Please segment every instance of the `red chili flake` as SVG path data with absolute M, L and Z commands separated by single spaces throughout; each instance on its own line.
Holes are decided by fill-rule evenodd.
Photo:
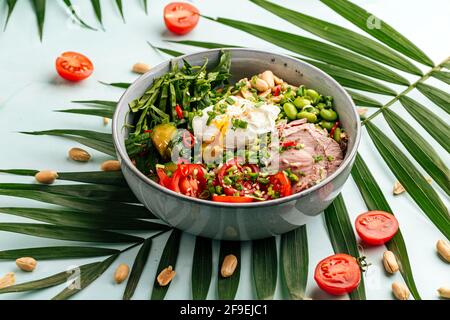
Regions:
M 152 133 L 153 130 L 144 130 L 144 133 Z
M 335 131 L 339 125 L 339 121 L 336 121 L 336 122 L 332 128 L 330 132 L 330 136 L 333 137 Z
M 282 147 L 286 147 L 285 148 L 289 147 L 293 147 L 297 145 L 298 144 L 294 141 L 286 141 L 282 142 Z
M 176 105 L 175 110 L 177 114 L 177 116 L 179 119 L 183 119 L 184 118 L 183 113 L 183 112 L 182 108 L 178 105 Z

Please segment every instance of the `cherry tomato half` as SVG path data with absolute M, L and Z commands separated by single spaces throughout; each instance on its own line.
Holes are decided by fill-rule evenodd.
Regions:
M 65 52 L 59 56 L 56 61 L 56 69 L 59 75 L 63 78 L 67 80 L 77 82 L 85 79 L 89 77 L 93 73 L 94 67 L 92 62 L 85 56 L 79 53 L 73 52 Z
M 248 203 L 253 202 L 254 199 L 249 197 L 241 196 L 225 196 L 213 195 L 212 199 L 214 202 L 233 203 Z
M 276 191 L 280 192 L 280 197 L 284 197 L 288 196 L 292 194 L 292 190 L 291 183 L 284 173 L 282 172 L 278 172 L 278 173 L 272 176 L 270 176 L 270 181 L 272 185 L 273 183 L 273 189 Z
M 204 172 L 202 166 L 198 164 L 179 164 L 177 170 L 173 173 L 170 184 L 169 189 L 178 193 L 182 193 L 182 194 L 197 198 L 200 194 L 205 188 L 206 184 L 206 180 L 204 176 Z
M 160 185 L 165 186 L 163 187 L 169 188 L 171 183 L 171 179 L 162 168 L 158 168 L 157 171 L 157 173 L 159 180 Z
M 192 5 L 187 3 L 179 2 L 174 2 L 167 5 L 164 10 L 164 20 L 166 25 L 168 29 L 174 33 L 181 35 L 187 34 L 195 28 L 198 23 L 200 14 L 198 9 Z
M 356 230 L 360 238 L 365 242 L 372 245 L 379 245 L 383 244 L 388 241 L 394 236 L 397 231 L 399 226 L 396 218 L 392 214 L 382 211 L 370 211 L 360 215 L 356 218 L 355 225 Z
M 320 288 L 330 294 L 335 295 L 343 295 L 352 292 L 359 285 L 361 278 L 361 273 L 360 268 L 355 258 L 346 254 L 335 254 L 337 255 L 330 256 L 320 261 L 316 267 L 315 271 L 314 278 Z

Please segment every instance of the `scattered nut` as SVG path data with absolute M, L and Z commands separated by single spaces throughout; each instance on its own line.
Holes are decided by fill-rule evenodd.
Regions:
M 80 148 L 73 148 L 69 150 L 69 155 L 70 159 L 71 159 L 78 162 L 87 162 L 91 159 L 91 155 L 86 151 Z
M 176 273 L 173 269 L 172 266 L 169 266 L 161 271 L 157 278 L 157 281 L 160 286 L 167 286 L 172 280 L 175 277 Z
M 241 94 L 243 98 L 248 99 L 252 98 L 253 96 L 252 92 L 250 91 L 249 90 L 247 87 L 243 87 L 242 89 L 241 87 L 240 94 Z
M 269 84 L 265 81 L 264 80 L 259 78 L 256 76 L 252 78 L 251 83 L 252 87 L 256 89 L 260 92 L 263 92 L 268 90 L 269 88 Z
M 143 63 L 137 63 L 133 65 L 132 71 L 139 74 L 143 74 L 149 71 L 150 71 L 151 67 L 147 64 Z
M 394 185 L 393 192 L 394 195 L 398 195 L 406 191 L 399 181 L 396 181 Z M 425 178 L 428 183 L 430 184 L 434 181 L 429 177 L 427 177 Z
M 129 274 L 129 266 L 126 264 L 120 264 L 117 268 L 114 275 L 114 279 L 117 284 L 119 284 L 126 280 Z
M 276 104 L 279 103 L 280 103 L 281 99 L 282 101 L 283 95 L 278 95 L 280 96 L 273 96 L 271 97 L 271 101 Z
M 0 289 L 8 287 L 14 285 L 16 280 L 15 279 L 15 274 L 12 272 L 9 273 L 4 276 L 5 277 L 0 278 Z
M 406 285 L 402 284 L 403 283 L 394 282 L 392 285 L 392 290 L 395 297 L 399 300 L 408 300 L 410 295 L 409 289 L 408 289 Z
M 383 255 L 383 262 L 385 269 L 388 273 L 392 274 L 398 271 L 399 270 L 399 266 L 397 262 L 396 258 L 392 251 L 385 251 Z
M 449 243 L 445 240 L 438 240 L 436 244 L 436 248 L 439 254 L 442 258 L 448 262 L 450 262 L 450 247 Z
M 109 118 L 105 117 L 103 119 L 103 123 L 106 127 L 109 123 Z
M 272 71 L 268 70 L 261 74 L 261 79 L 265 81 L 269 86 L 271 88 L 275 86 L 275 84 L 274 75 Z
M 265 91 L 258 94 L 259 97 L 265 98 L 271 93 L 271 89 L 269 87 L 269 89 Z
M 101 166 L 101 170 L 104 171 L 120 171 L 121 167 L 120 166 L 120 162 L 116 160 L 110 160 L 103 162 Z
M 16 263 L 17 267 L 23 271 L 28 272 L 33 272 L 37 265 L 37 261 L 34 258 L 30 257 L 23 257 L 18 259 L 17 258 Z
M 238 263 L 237 257 L 235 255 L 231 254 L 225 257 L 223 263 L 222 262 L 221 273 L 222 277 L 226 278 L 232 276 L 234 273 Z
M 450 288 L 448 287 L 442 287 L 437 290 L 440 296 L 440 297 L 448 299 L 450 299 Z
M 274 81 L 276 86 L 277 85 L 282 85 L 280 84 L 284 83 L 284 80 L 280 78 L 275 75 L 273 75 Z
M 52 184 L 58 177 L 58 176 L 57 172 L 53 171 L 45 170 L 37 173 L 35 176 L 36 181 L 43 184 Z
M 358 111 L 359 116 L 364 117 L 367 112 L 368 112 L 368 108 L 357 108 L 357 113 Z

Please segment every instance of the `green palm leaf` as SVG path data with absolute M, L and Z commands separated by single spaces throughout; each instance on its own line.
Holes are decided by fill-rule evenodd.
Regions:
M 104 28 L 102 20 L 102 13 L 100 0 L 91 0 L 91 3 L 92 5 L 97 18 L 101 25 L 104 30 Z
M 345 253 L 357 258 L 360 256 L 358 249 L 356 240 L 348 214 L 342 195 L 339 195 L 325 211 L 325 220 L 328 232 L 335 254 Z M 361 277 L 361 281 L 358 287 L 352 292 L 349 295 L 352 300 L 365 300 L 366 298 L 363 276 Z
M 131 83 L 119 82 L 113 83 L 109 83 L 100 81 L 100 83 L 104 85 L 111 86 L 119 88 L 126 89 L 130 87 L 131 85 Z
M 381 108 L 383 105 L 379 102 L 371 98 L 354 91 L 350 90 L 347 90 L 347 92 L 352 98 L 356 106 L 364 106 L 377 108 Z
M 366 122 L 366 127 L 371 138 L 379 152 L 398 180 L 417 204 L 441 232 L 450 240 L 450 218 L 446 207 L 437 194 L 418 170 L 414 166 L 414 165 L 388 137 L 378 128 L 370 122 Z
M 88 271 L 92 270 L 98 267 L 99 262 L 94 262 L 96 263 L 92 263 L 80 266 L 78 270 L 74 268 L 45 278 L 24 283 L 0 289 L 0 294 L 9 293 L 23 292 L 39 290 L 56 286 L 64 283 L 71 279 L 72 275 L 78 273 L 83 274 Z
M 273 299 L 277 281 L 278 270 L 277 269 L 277 254 L 276 241 L 274 237 L 253 241 L 252 242 L 252 269 L 257 299 L 262 300 L 269 300 Z
M 72 287 L 70 286 L 66 288 L 54 297 L 52 300 L 65 300 L 76 294 L 82 290 L 87 287 L 100 277 L 111 265 L 117 258 L 120 254 L 116 254 L 95 265 L 95 267 L 84 269 L 82 269 L 79 275 L 79 279 L 74 281 L 72 284 Z M 79 287 L 76 285 L 79 280 Z
M 360 7 L 346 0 L 322 0 L 320 1 L 349 21 L 391 48 L 394 49 L 415 60 L 429 66 L 433 66 L 433 62 L 430 58 L 411 42 L 388 24 Z
M 392 50 L 371 39 L 345 28 L 286 8 L 265 0 L 250 0 L 255 4 L 286 20 L 295 25 L 324 39 L 355 52 L 359 53 L 364 56 L 368 57 L 403 71 L 422 76 L 422 72 L 413 64 Z
M 75 10 L 71 2 L 71 0 L 63 0 L 63 1 L 71 12 L 71 13 L 73 17 L 82 27 L 92 30 L 96 31 L 98 30 L 94 28 L 89 25 L 82 20 Z
M 35 208 L 0 207 L 0 212 L 11 215 L 18 216 L 30 219 L 55 225 L 93 229 L 102 230 L 143 230 L 147 231 L 168 229 L 168 226 L 157 223 L 118 216 L 108 215 L 92 215 L 89 213 L 76 211 Z
M 239 48 L 239 46 L 230 45 L 226 44 L 211 42 L 207 42 L 191 40 L 166 40 L 166 42 L 184 45 L 190 46 L 199 47 L 207 49 L 226 48 Z
M 283 273 L 283 277 L 291 299 L 296 300 L 301 300 L 305 298 L 305 292 L 307 283 L 309 262 L 308 246 L 307 237 L 306 226 L 302 226 L 297 229 L 285 234 L 281 236 L 280 254 L 281 266 Z
M 150 252 L 152 244 L 152 238 L 150 238 L 145 240 L 138 253 L 133 264 L 132 268 L 123 296 L 123 300 L 130 300 L 134 294 L 148 259 Z
M 77 100 L 71 102 L 74 103 L 85 105 L 88 105 L 96 107 L 112 109 L 110 110 L 115 111 L 117 106 L 117 102 L 116 101 L 102 100 Z
M 445 111 L 450 114 L 450 94 L 437 88 L 431 86 L 423 83 L 418 83 L 416 87 L 420 92 L 433 102 L 440 107 Z
M 175 271 L 176 269 L 176 264 L 178 256 L 179 249 L 181 237 L 181 231 L 174 229 L 166 243 L 165 247 L 161 256 L 156 275 L 153 288 L 151 295 L 151 300 L 163 300 L 170 286 L 170 284 L 166 286 L 162 287 L 157 283 L 156 278 L 161 272 L 164 269 L 170 266 L 172 266 Z
M 0 251 L 0 259 L 5 260 L 15 260 L 22 257 L 32 257 L 38 260 L 72 259 L 83 258 L 90 258 L 94 257 L 107 256 L 118 253 L 120 250 L 106 248 L 94 247 L 68 246 L 58 246 L 54 247 L 41 247 L 20 249 Z
M 443 120 L 421 104 L 406 96 L 401 96 L 399 100 L 403 106 L 426 131 L 448 152 L 450 152 L 450 139 L 448 138 L 450 135 L 450 126 L 446 123 Z
M 358 153 L 352 171 L 352 176 L 369 210 L 380 210 L 391 213 L 393 212 L 389 205 L 380 188 L 364 161 Z M 414 280 L 410 263 L 405 243 L 401 232 L 399 229 L 394 237 L 385 244 L 388 250 L 393 252 L 399 264 L 400 271 L 414 298 L 417 300 L 421 299 Z
M 65 113 L 74 114 L 79 114 L 84 115 L 95 116 L 104 117 L 112 119 L 114 114 L 114 112 L 108 109 L 105 109 L 97 108 L 95 109 L 73 109 L 55 110 L 55 112 Z
M 58 180 L 63 180 L 79 182 L 99 184 L 118 186 L 128 186 L 121 171 L 114 172 L 95 171 L 93 172 L 58 172 Z M 2 169 L 0 173 L 5 173 L 24 176 L 34 176 L 40 171 L 29 169 Z
M 115 1 L 118 9 L 122 18 L 124 23 L 126 22 L 125 19 L 123 8 L 122 0 L 117 0 Z
M 240 278 L 241 262 L 241 243 L 233 241 L 221 241 L 220 246 L 218 272 L 218 296 L 219 300 L 234 300 L 236 295 L 237 290 L 239 285 Z M 237 257 L 238 264 L 232 276 L 225 278 L 221 276 L 221 267 L 225 257 L 231 254 Z
M 431 74 L 431 76 L 444 82 L 450 85 L 450 72 L 444 71 L 433 71 Z
M 422 167 L 446 193 L 450 196 L 450 173 L 445 164 L 427 141 L 423 138 L 420 135 L 415 129 L 399 116 L 390 110 L 386 109 L 382 111 L 387 122 L 396 135 L 409 152 Z
M 39 33 L 40 39 L 42 42 L 43 34 L 44 22 L 45 18 L 46 4 L 46 0 L 32 0 L 33 2 L 33 8 L 34 8 L 38 24 Z
M 27 132 L 21 132 L 22 134 L 35 135 L 42 135 L 63 136 L 71 135 L 78 136 L 106 143 L 113 145 L 112 143 L 113 137 L 112 139 L 112 134 L 89 130 L 84 130 L 62 129 L 54 129 L 52 130 L 39 131 Z
M 212 19 L 208 18 L 212 20 L 248 33 L 260 38 L 273 44 L 291 51 L 295 53 L 350 70 L 390 82 L 405 85 L 410 85 L 406 79 L 387 68 L 366 58 L 351 52 L 332 45 L 308 38 L 274 29 L 240 21 L 223 18 Z
M 144 8 L 146 14 L 148 14 L 148 0 L 143 0 L 143 4 Z
M 71 241 L 90 242 L 117 243 L 131 243 L 144 241 L 139 237 L 109 231 L 105 231 L 82 228 L 50 225 L 43 224 L 23 223 L 0 223 L 0 230 L 8 232 L 24 234 L 37 237 Z
M 4 27 L 4 29 L 5 31 L 8 24 L 9 20 L 17 2 L 17 0 L 7 0 L 8 11 L 7 16 Z
M 173 50 L 165 48 L 157 47 L 153 47 L 152 45 L 153 48 L 162 52 L 166 54 L 174 57 L 178 57 L 183 55 L 185 54 L 178 51 Z
M 205 300 L 208 294 L 209 289 L 211 281 L 212 273 L 212 241 L 213 240 L 201 237 L 197 237 L 196 240 L 193 259 L 191 280 L 192 290 L 192 296 L 194 300 Z
M 29 190 L 12 190 L 0 189 L 0 195 L 10 196 L 14 197 L 25 198 L 42 202 L 58 205 L 69 208 L 88 212 L 91 214 L 109 214 L 126 217 L 150 219 L 155 218 L 144 206 L 115 202 L 113 203 L 109 201 L 85 199 L 58 194 L 54 194 L 41 191 Z

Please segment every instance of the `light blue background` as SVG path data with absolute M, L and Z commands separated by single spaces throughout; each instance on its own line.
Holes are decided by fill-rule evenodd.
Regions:
M 38 39 L 35 17 L 29 1 L 19 1 L 6 32 L 0 33 L 0 168 L 22 168 L 53 169 L 61 171 L 96 170 L 106 157 L 93 151 L 93 160 L 87 164 L 78 164 L 67 160 L 67 150 L 75 145 L 63 139 L 48 137 L 33 137 L 22 135 L 16 132 L 60 128 L 79 128 L 107 131 L 99 118 L 53 113 L 54 109 L 71 108 L 70 100 L 95 99 L 115 100 L 120 97 L 122 90 L 103 86 L 98 81 L 132 81 L 137 77 L 129 71 L 135 62 L 144 62 L 154 65 L 168 58 L 152 50 L 146 42 L 188 52 L 196 49 L 164 44 L 161 39 L 175 38 L 165 30 L 162 20 L 162 10 L 167 1 L 150 1 L 149 16 L 144 15 L 140 0 L 123 1 L 127 23 L 123 24 L 113 1 L 102 1 L 106 32 L 94 32 L 74 26 L 66 15 L 62 3 L 48 0 L 43 44 Z M 435 249 L 436 241 L 444 237 L 406 194 L 395 197 L 391 194 L 395 178 L 376 151 L 364 131 L 360 152 L 370 167 L 397 216 L 406 242 L 417 286 L 423 298 L 437 299 L 436 289 L 442 286 L 450 286 L 449 266 L 437 257 Z M 448 39 L 450 3 L 446 0 L 411 1 L 405 0 L 357 0 L 358 4 L 387 21 L 421 48 L 438 64 L 450 54 L 450 43 Z M 197 0 L 195 3 L 203 14 L 210 16 L 222 16 L 256 23 L 314 37 L 244 0 L 213 1 Z M 273 46 L 249 35 L 210 21 L 202 20 L 199 25 L 186 39 L 227 43 L 273 50 Z M 96 68 L 94 75 L 88 80 L 78 84 L 71 84 L 59 79 L 54 70 L 54 61 L 61 52 L 69 50 L 83 52 L 93 60 Z M 386 276 L 380 260 L 385 247 L 362 248 L 372 265 L 366 278 L 367 299 L 392 299 L 390 286 L 393 281 L 402 281 L 401 275 Z M 310 269 L 307 295 L 313 298 L 332 298 L 319 290 L 311 276 L 317 261 L 333 253 L 321 216 L 308 226 Z M 190 299 L 190 282 L 194 237 L 184 233 L 174 280 L 167 295 L 168 299 Z M 128 263 L 131 267 L 137 248 L 121 256 L 108 271 L 92 285 L 77 295 L 76 299 L 120 299 L 126 286 L 113 284 L 112 275 L 118 263 Z M 19 283 L 57 273 L 73 265 L 88 262 L 84 260 L 50 261 L 39 262 L 36 272 L 29 274 L 17 270 L 14 262 L 0 262 L 0 275 L 14 271 Z M 278 3 L 356 30 L 353 26 L 316 0 L 285 0 Z M 149 260 L 134 298 L 148 299 L 158 260 L 166 236 L 154 241 Z M 0 250 L 34 246 L 60 245 L 64 242 L 0 232 Z M 250 244 L 244 242 L 241 279 L 237 299 L 246 299 L 254 297 L 250 267 Z M 343 194 L 352 220 L 366 209 L 353 181 L 349 180 L 344 189 Z M 62 286 L 38 292 L 0 296 L 0 299 L 49 299 L 62 290 Z M 80 15 L 95 26 L 96 21 L 89 1 L 74 0 Z M 40 203 L 1 196 L 0 206 L 43 206 Z M 448 121 L 448 115 L 414 90 L 409 96 L 426 105 Z M 448 164 L 449 156 L 419 125 L 414 126 L 436 149 Z M 34 179 L 0 175 L 0 182 L 32 182 Z M 397 103 L 391 108 L 411 122 L 416 123 Z M 380 116 L 374 122 L 398 142 Z M 1 222 L 30 221 L 1 214 Z M 7 1 L 0 1 L 0 22 L 4 21 Z M 216 298 L 216 281 L 212 280 L 208 298 Z M 432 78 L 427 82 L 448 91 L 448 86 Z M 278 284 L 276 298 L 286 298 Z M 215 243 L 214 266 L 217 265 L 218 247 Z M 449 199 L 438 189 L 447 205 Z M 376 96 L 380 101 L 387 101 L 385 97 Z

